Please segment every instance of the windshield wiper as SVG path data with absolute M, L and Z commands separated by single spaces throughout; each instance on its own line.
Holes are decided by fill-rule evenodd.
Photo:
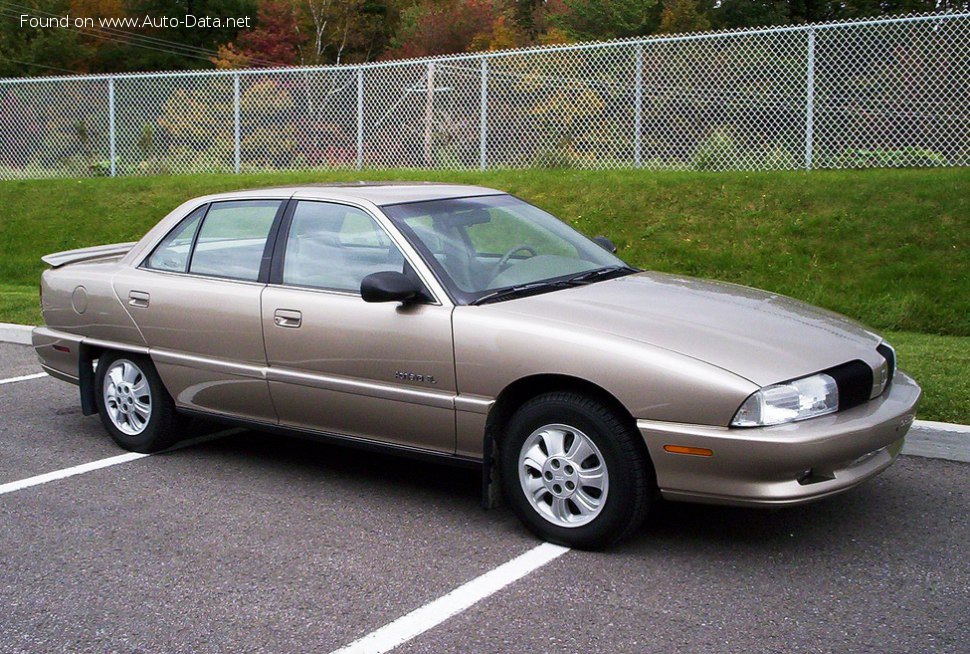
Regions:
M 585 284 L 590 283 L 615 276 L 620 276 L 637 272 L 638 270 L 629 266 L 610 266 L 607 267 L 595 269 L 578 274 L 567 279 L 566 281 L 571 284 Z
M 552 290 L 566 287 L 572 285 L 567 281 L 543 281 L 513 286 L 495 291 L 470 302 L 469 305 L 479 305 L 528 295 L 547 290 Z
M 497 290 L 481 297 L 469 303 L 471 305 L 479 305 L 533 294 L 544 291 L 565 288 L 592 283 L 600 280 L 640 272 L 636 269 L 628 266 L 611 266 L 583 272 L 565 279 L 527 283 Z

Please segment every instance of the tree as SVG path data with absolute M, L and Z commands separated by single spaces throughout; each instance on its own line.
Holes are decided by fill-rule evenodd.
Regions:
M 745 27 L 783 25 L 791 22 L 789 1 L 784 0 L 723 0 L 711 13 L 715 27 L 722 29 L 729 29 Z
M 710 28 L 710 21 L 700 8 L 698 0 L 665 0 L 658 32 L 664 33 L 682 33 L 706 30 Z
M 383 50 L 390 39 L 397 16 L 394 10 L 398 3 L 407 0 L 298 0 L 301 15 L 300 28 L 306 32 L 306 44 L 302 52 L 302 61 L 309 65 L 355 61 L 368 61 Z
M 383 58 L 404 58 L 459 53 L 472 49 L 478 37 L 477 45 L 481 47 L 488 42 L 489 37 L 482 35 L 493 29 L 500 13 L 493 0 L 421 0 L 402 12 L 400 25 L 391 44 L 391 49 L 385 52 Z
M 571 37 L 577 40 L 604 40 L 647 35 L 653 31 L 652 27 L 657 0 L 550 0 L 549 14 L 551 22 L 562 29 Z
M 124 0 L 69 0 L 69 12 L 72 17 L 113 17 L 118 18 L 125 15 L 125 4 Z
M 498 15 L 491 24 L 477 34 L 472 40 L 469 49 L 475 51 L 511 49 L 530 45 L 530 40 L 525 31 L 506 15 Z
M 284 0 L 263 0 L 258 12 L 256 26 L 252 29 L 240 33 L 235 42 L 220 47 L 219 56 L 214 59 L 217 67 L 224 68 L 244 67 L 254 63 L 258 65 L 293 65 L 300 62 L 300 49 L 304 38 L 298 30 L 296 11 L 293 4 Z
M 234 41 L 240 29 L 232 26 L 212 27 L 180 26 L 151 28 L 140 30 L 139 34 L 165 40 L 182 47 L 169 47 L 158 44 L 148 44 L 148 48 L 118 34 L 111 35 L 107 45 L 99 53 L 99 65 L 103 71 L 130 70 L 173 70 L 207 68 L 213 66 L 210 57 L 204 52 L 188 50 L 185 46 L 215 51 L 219 45 Z M 257 0 L 127 0 L 127 15 L 140 18 L 147 16 L 157 17 L 169 17 L 190 14 L 197 16 L 228 17 L 257 17 Z
M 970 8 L 970 2 L 955 0 L 845 0 L 840 17 L 847 18 L 866 17 L 891 14 L 920 13 L 938 11 L 960 11 Z
M 249 56 L 242 52 L 232 43 L 228 43 L 219 46 L 216 55 L 210 58 L 210 59 L 217 69 L 241 69 L 249 67 L 251 65 Z

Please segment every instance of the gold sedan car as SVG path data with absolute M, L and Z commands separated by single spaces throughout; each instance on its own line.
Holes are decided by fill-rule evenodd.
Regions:
M 79 386 L 84 414 L 98 413 L 111 437 L 123 448 L 144 452 L 166 448 L 180 438 L 182 419 L 190 414 L 482 468 L 484 502 L 492 503 L 500 491 L 527 527 L 546 540 L 578 547 L 603 547 L 637 529 L 657 497 L 696 502 L 778 506 L 819 499 L 850 488 L 892 465 L 914 416 L 921 389 L 895 366 L 895 352 L 883 339 L 853 321 L 784 297 L 740 286 L 636 270 L 616 257 L 608 239 L 589 240 L 542 210 L 500 191 L 471 186 L 432 184 L 363 184 L 264 189 L 199 197 L 178 207 L 138 242 L 49 254 L 42 282 L 43 327 L 35 329 L 32 341 L 47 373 Z

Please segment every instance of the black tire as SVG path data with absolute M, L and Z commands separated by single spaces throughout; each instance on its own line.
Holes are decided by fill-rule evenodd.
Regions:
M 174 402 L 164 386 L 151 360 L 145 356 L 119 352 L 110 352 L 102 355 L 98 360 L 95 393 L 99 415 L 104 426 L 111 437 L 118 445 L 126 450 L 143 453 L 152 453 L 168 448 L 178 440 L 183 420 L 176 410 Z M 108 379 L 108 371 L 117 366 L 124 366 L 125 362 L 132 364 L 138 372 L 131 381 L 137 385 L 143 378 L 149 401 L 150 414 L 140 429 L 129 424 L 133 433 L 127 433 L 116 424 L 111 413 L 117 414 L 119 401 L 116 397 L 110 401 L 114 407 L 109 407 L 106 398 L 106 385 L 114 382 Z M 134 394 L 129 393 L 126 397 L 126 411 L 133 411 Z M 123 424 L 126 420 L 122 418 L 118 421 Z M 138 401 L 145 398 L 142 393 Z M 144 388 L 138 392 L 144 393 Z
M 536 397 L 523 404 L 513 415 L 506 427 L 499 454 L 502 487 L 506 500 L 523 523 L 540 538 L 553 543 L 583 549 L 601 549 L 619 541 L 639 528 L 648 514 L 656 486 L 654 470 L 645 447 L 633 425 L 608 406 L 594 398 L 574 392 L 551 392 Z M 565 471 L 564 462 L 572 460 L 549 455 L 544 444 L 539 444 L 549 433 L 545 428 L 564 433 L 563 439 L 570 447 L 582 436 L 599 451 L 586 458 L 582 467 L 594 472 L 600 455 L 605 468 L 606 490 L 597 509 L 586 516 L 579 515 L 580 490 L 586 492 L 584 503 L 596 489 L 587 487 L 574 474 L 573 495 L 560 500 L 559 511 L 569 513 L 565 518 L 556 517 L 552 489 L 558 478 L 547 478 L 554 472 L 549 465 Z M 536 477 L 536 466 L 522 465 L 524 472 L 520 479 L 520 457 L 537 446 L 548 456 L 541 475 Z M 534 502 L 530 500 L 523 486 L 528 483 L 536 484 L 538 495 L 545 494 Z M 577 526 L 564 524 L 572 519 L 589 521 Z M 564 486 L 554 486 L 562 493 L 569 493 Z M 529 451 L 522 448 L 528 439 L 530 443 Z M 548 499 L 549 509 L 540 505 Z M 566 477 L 560 484 L 568 484 L 570 478 Z M 540 484 L 550 487 L 544 490 Z

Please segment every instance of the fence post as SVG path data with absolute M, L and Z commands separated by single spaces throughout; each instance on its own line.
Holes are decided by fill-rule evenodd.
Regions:
M 108 78 L 108 99 L 109 121 L 109 147 L 110 173 L 111 177 L 115 177 L 117 173 L 116 162 L 116 135 L 115 112 L 115 91 L 114 78 Z
M 487 132 L 488 100 L 488 60 L 483 56 L 481 60 L 480 117 L 480 122 L 479 139 L 480 151 L 479 164 L 480 170 L 485 170 L 487 166 Z
M 808 38 L 806 96 L 805 144 L 804 162 L 806 169 L 811 170 L 813 165 L 813 128 L 814 106 L 814 77 L 815 55 L 815 29 L 808 29 Z
M 356 143 L 357 153 L 356 166 L 359 171 L 362 167 L 363 153 L 363 67 L 357 68 L 357 126 Z
M 641 136 L 642 128 L 642 106 L 643 84 L 643 55 L 644 45 L 639 43 L 636 47 L 635 69 L 635 103 L 634 126 L 634 163 L 637 168 L 642 167 L 642 140 Z
M 240 100 L 240 76 L 237 72 L 233 77 L 234 83 L 234 167 L 236 175 L 241 172 L 241 123 Z
M 428 167 L 432 165 L 433 124 L 434 102 L 435 68 L 434 62 L 429 62 L 427 68 L 425 114 L 424 147 L 424 165 Z

